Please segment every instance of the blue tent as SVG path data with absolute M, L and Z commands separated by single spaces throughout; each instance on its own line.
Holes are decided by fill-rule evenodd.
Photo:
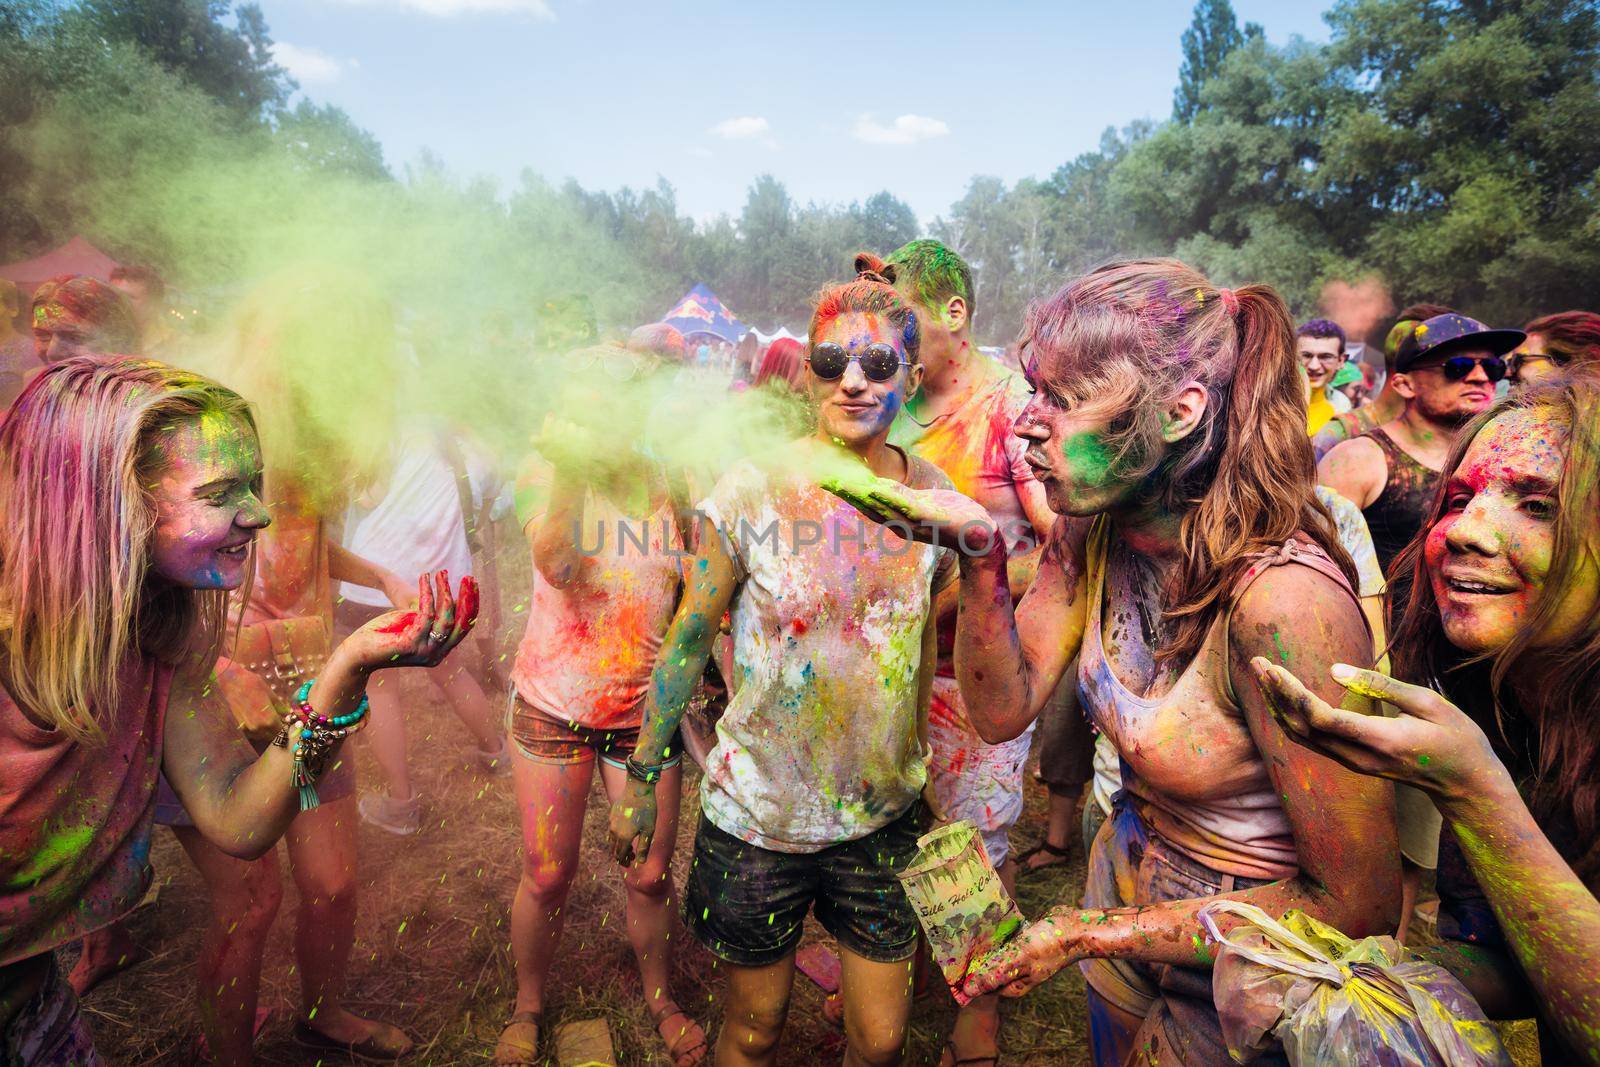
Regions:
M 695 334 L 710 335 L 732 344 L 737 343 L 747 331 L 747 327 L 737 320 L 731 311 L 703 284 L 696 284 L 661 321 L 676 328 L 687 338 Z

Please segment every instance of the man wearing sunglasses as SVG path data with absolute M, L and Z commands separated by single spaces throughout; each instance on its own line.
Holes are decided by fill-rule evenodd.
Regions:
M 1507 376 L 1506 356 L 1525 340 L 1523 331 L 1494 329 L 1459 313 L 1445 313 L 1418 323 L 1398 347 L 1392 386 L 1406 404 L 1400 416 L 1330 450 L 1318 465 L 1319 480 L 1363 508 L 1380 562 L 1387 572 L 1395 556 L 1416 536 L 1432 501 L 1439 474 L 1459 428 L 1494 402 L 1496 384 Z

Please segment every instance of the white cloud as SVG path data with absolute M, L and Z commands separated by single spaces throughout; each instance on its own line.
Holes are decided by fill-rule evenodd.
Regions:
M 337 81 L 347 66 L 353 68 L 359 65 L 353 60 L 342 60 L 313 48 L 299 46 L 279 40 L 272 45 L 272 55 L 275 62 L 286 70 L 290 76 L 303 85 L 324 85 Z
M 547 0 L 339 0 L 343 3 L 370 6 L 389 6 L 403 8 L 438 17 L 451 17 L 456 15 L 485 13 L 494 14 L 523 14 L 540 21 L 556 21 L 556 16 Z
M 716 124 L 708 131 L 712 134 L 730 140 L 753 138 L 768 133 L 770 128 L 767 118 L 762 117 L 747 116 L 730 118 Z
M 891 145 L 907 145 L 928 139 L 946 136 L 951 132 L 948 126 L 943 120 L 911 114 L 901 115 L 886 125 L 878 121 L 870 114 L 863 114 L 857 119 L 851 134 L 858 140 L 869 143 Z

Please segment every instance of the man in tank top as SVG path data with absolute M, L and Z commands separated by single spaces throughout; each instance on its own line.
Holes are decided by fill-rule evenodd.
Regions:
M 1522 342 L 1521 331 L 1491 329 L 1464 315 L 1449 312 L 1419 322 L 1399 346 L 1392 385 L 1406 403 L 1400 416 L 1330 450 L 1318 465 L 1319 480 L 1362 508 L 1381 564 L 1387 573 L 1396 555 L 1415 537 L 1434 496 L 1439 474 L 1459 428 L 1494 402 L 1496 384 L 1507 374 L 1504 356 Z

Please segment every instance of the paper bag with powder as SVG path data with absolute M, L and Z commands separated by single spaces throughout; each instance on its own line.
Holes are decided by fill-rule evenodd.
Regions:
M 968 1000 L 960 991 L 972 963 L 1013 936 L 1023 924 L 1023 917 L 1006 891 L 986 853 L 976 827 L 969 821 L 960 821 L 936 829 L 918 839 L 919 851 L 909 866 L 898 875 L 929 942 L 931 953 L 957 1001 L 965 1006 Z

